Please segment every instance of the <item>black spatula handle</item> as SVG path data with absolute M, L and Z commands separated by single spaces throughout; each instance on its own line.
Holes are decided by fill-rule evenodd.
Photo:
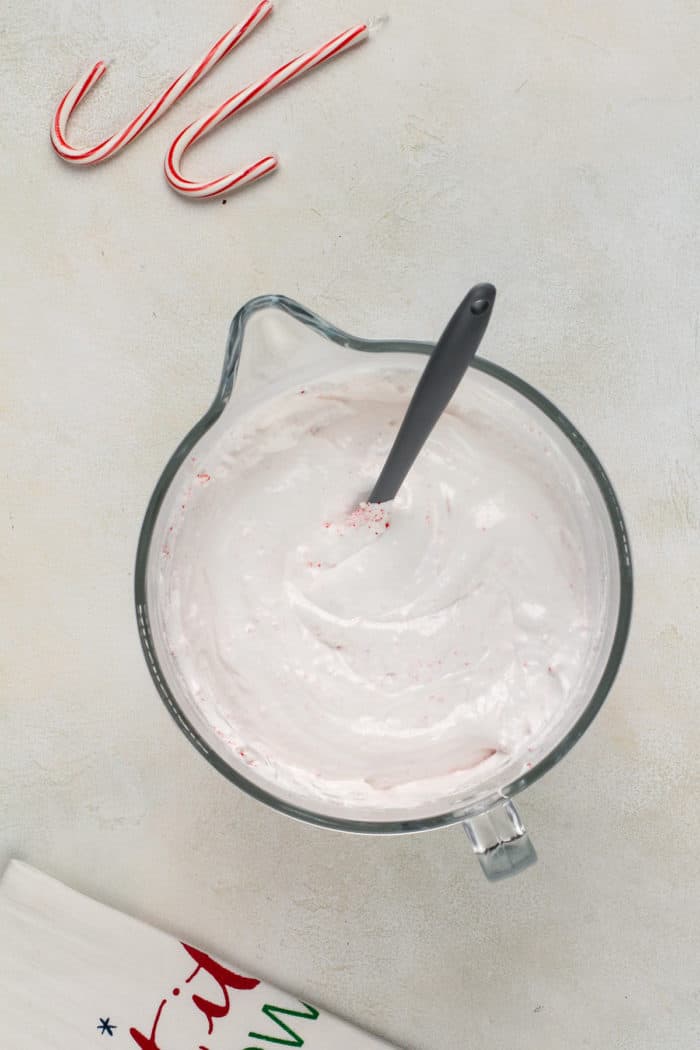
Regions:
M 457 309 L 432 352 L 417 386 L 387 460 L 369 498 L 369 502 L 380 503 L 394 499 L 423 445 L 449 402 L 477 351 L 489 322 L 496 295 L 496 289 L 492 284 L 482 283 L 473 287 Z

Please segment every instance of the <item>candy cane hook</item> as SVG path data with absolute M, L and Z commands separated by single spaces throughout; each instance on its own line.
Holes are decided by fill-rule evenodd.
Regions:
M 228 54 L 272 12 L 272 0 L 261 0 L 244 20 L 231 28 L 213 44 L 202 58 L 187 69 L 154 101 L 144 109 L 125 127 L 94 147 L 87 149 L 72 148 L 65 137 L 68 120 L 75 109 L 106 71 L 105 63 L 100 61 L 74 85 L 69 89 L 56 110 L 51 129 L 51 141 L 54 149 L 65 161 L 78 165 L 96 164 L 111 157 L 126 146 L 157 120 L 180 98 L 204 77 L 216 64 Z
M 253 102 L 367 38 L 369 31 L 369 25 L 361 23 L 343 32 L 316 49 L 305 52 L 265 77 L 241 90 L 213 110 L 182 130 L 172 143 L 165 160 L 165 175 L 171 187 L 184 195 L 197 199 L 214 197 L 224 192 L 239 188 L 274 171 L 279 164 L 275 155 L 269 155 L 244 168 L 216 179 L 201 182 L 188 180 L 181 174 L 180 165 L 185 151 L 206 134 Z

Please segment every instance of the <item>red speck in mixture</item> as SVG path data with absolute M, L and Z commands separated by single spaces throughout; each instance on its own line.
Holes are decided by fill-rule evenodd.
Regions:
M 211 479 L 211 475 L 205 472 L 201 472 L 197 474 L 197 479 L 203 483 L 208 483 Z
M 323 523 L 323 527 L 326 528 L 330 528 L 331 526 L 331 522 L 329 521 L 324 521 Z
M 553 674 L 554 672 L 552 665 L 549 665 L 547 669 L 548 671 L 548 673 Z
M 366 527 L 374 532 L 377 536 L 381 534 L 381 529 L 390 527 L 390 523 L 386 521 L 387 513 L 384 507 L 377 504 L 362 503 L 347 515 L 343 524 L 337 526 L 341 536 L 344 528 L 351 528 Z
M 304 395 L 306 392 L 306 390 L 304 389 L 300 389 L 299 393 L 300 395 Z

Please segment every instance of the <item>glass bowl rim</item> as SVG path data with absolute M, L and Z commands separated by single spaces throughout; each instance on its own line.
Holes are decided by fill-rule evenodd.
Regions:
M 629 633 L 632 606 L 633 580 L 629 540 L 620 506 L 611 483 L 600 461 L 574 425 L 551 401 L 525 381 L 503 367 L 477 356 L 471 366 L 506 384 L 539 408 L 570 440 L 593 475 L 610 518 L 615 541 L 620 581 L 620 594 L 617 621 L 608 660 L 590 700 L 568 732 L 545 757 L 490 798 L 427 817 L 382 821 L 359 820 L 319 813 L 288 802 L 248 780 L 208 746 L 172 695 L 157 657 L 149 623 L 146 583 L 150 548 L 159 511 L 173 478 L 192 449 L 222 414 L 233 390 L 246 326 L 252 315 L 269 308 L 280 310 L 340 346 L 367 352 L 431 353 L 434 343 L 402 340 L 369 340 L 349 335 L 299 303 L 283 295 L 268 294 L 252 298 L 237 311 L 230 324 L 221 379 L 213 402 L 170 456 L 154 488 L 144 516 L 137 547 L 134 580 L 134 593 L 140 642 L 153 681 L 168 710 L 188 739 L 221 774 L 250 796 L 291 817 L 325 828 L 369 834 L 394 834 L 429 830 L 457 823 L 494 805 L 500 798 L 511 798 L 537 781 L 566 755 L 592 722 L 607 697 L 619 669 Z

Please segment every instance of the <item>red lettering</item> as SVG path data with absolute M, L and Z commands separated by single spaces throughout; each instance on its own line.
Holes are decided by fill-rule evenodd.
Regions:
M 130 1034 L 133 1039 L 141 1050 L 161 1050 L 156 1041 L 156 1032 L 159 1021 L 167 999 L 163 999 L 159 1007 L 153 1025 L 151 1033 L 148 1038 L 134 1028 L 130 1028 Z
M 183 943 L 183 947 L 197 964 L 196 968 L 186 981 L 188 984 L 202 970 L 209 974 L 218 984 L 223 995 L 223 1003 L 218 1005 L 196 994 L 192 996 L 192 1000 L 197 1007 L 207 1018 L 208 1026 L 208 1034 L 213 1033 L 214 1019 L 220 1019 L 228 1014 L 230 1007 L 230 1000 L 228 989 L 243 990 L 251 990 L 259 984 L 259 980 L 242 976 L 230 970 L 200 950 Z M 145 1044 L 139 1050 L 159 1050 L 158 1046 Z
M 186 984 L 190 982 L 202 971 L 209 974 L 219 986 L 223 997 L 223 1003 L 219 1004 L 206 999 L 196 993 L 192 997 L 193 1004 L 206 1016 L 208 1026 L 208 1034 L 212 1033 L 214 1026 L 214 1019 L 220 1019 L 228 1014 L 230 1007 L 229 989 L 242 990 L 250 990 L 258 986 L 259 980 L 242 976 L 229 969 L 202 951 L 183 943 L 182 945 L 198 966 L 186 980 Z M 150 1035 L 146 1036 L 133 1027 L 129 1029 L 130 1035 L 140 1050 L 162 1050 L 157 1041 L 157 1030 L 167 999 L 163 999 L 156 1014 Z M 180 990 L 177 986 L 171 992 L 176 996 L 180 995 Z M 199 1050 L 207 1050 L 201 1044 Z

